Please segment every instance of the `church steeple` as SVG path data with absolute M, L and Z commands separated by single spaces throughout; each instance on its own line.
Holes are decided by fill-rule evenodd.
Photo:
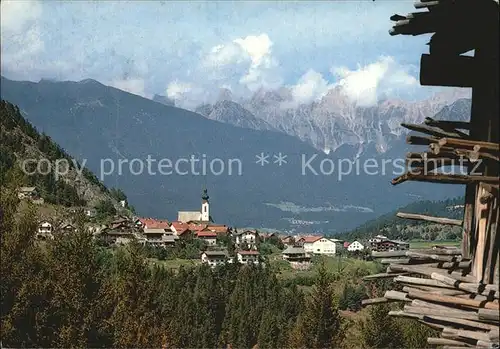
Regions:
M 206 187 L 203 191 L 202 196 L 202 204 L 201 217 L 201 221 L 205 222 L 209 222 L 210 221 L 209 202 L 209 198 L 208 193 Z
M 206 188 L 204 189 L 203 190 L 202 197 L 201 197 L 203 201 L 208 201 L 209 199 L 208 193 Z

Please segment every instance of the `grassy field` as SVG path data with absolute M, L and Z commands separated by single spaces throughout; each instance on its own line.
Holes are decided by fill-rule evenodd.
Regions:
M 163 261 L 156 259 L 153 258 L 149 258 L 148 261 L 155 265 L 159 265 L 163 266 L 168 269 L 173 270 L 178 270 L 181 266 L 186 267 L 194 267 L 202 263 L 198 260 L 183 259 L 179 259 L 163 260 Z
M 341 273 L 344 275 L 348 275 L 354 278 L 365 276 L 377 272 L 379 267 L 377 263 L 355 259 L 356 258 L 322 256 L 314 257 L 311 268 L 307 270 L 296 270 L 292 268 L 289 263 L 281 259 L 281 255 L 273 255 L 269 258 L 271 266 L 275 268 L 280 279 L 287 279 L 301 277 L 311 277 L 315 275 L 322 261 L 324 262 L 328 271 L 332 273 Z
M 410 249 L 416 249 L 429 248 L 433 246 L 460 246 L 461 242 L 462 241 L 453 240 L 449 240 L 429 241 L 415 240 L 410 242 Z

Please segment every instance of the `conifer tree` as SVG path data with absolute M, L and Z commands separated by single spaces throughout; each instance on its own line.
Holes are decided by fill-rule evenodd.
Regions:
M 371 305 L 369 312 L 370 316 L 361 325 L 361 335 L 366 348 L 401 348 L 403 345 L 403 340 L 400 329 L 396 321 L 388 315 L 390 308 L 387 304 L 382 304 L 380 305 Z
M 298 343 L 300 347 L 317 348 L 326 348 L 337 347 L 343 340 L 344 334 L 341 317 L 339 313 L 338 304 L 330 284 L 330 279 L 323 261 L 318 271 L 318 277 L 310 297 L 307 302 L 305 311 L 299 318 L 299 322 L 296 324 L 295 335 L 297 339 L 303 339 Z

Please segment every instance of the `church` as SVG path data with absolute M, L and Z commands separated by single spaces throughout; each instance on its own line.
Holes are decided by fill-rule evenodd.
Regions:
M 202 200 L 201 211 L 178 211 L 178 222 L 195 222 L 208 223 L 213 222 L 212 218 L 210 215 L 209 198 L 206 187 L 203 191 L 201 198 Z

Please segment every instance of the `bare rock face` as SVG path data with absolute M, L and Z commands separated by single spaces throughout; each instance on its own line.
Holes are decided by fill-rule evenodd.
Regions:
M 235 102 L 227 100 L 222 100 L 213 105 L 203 105 L 194 110 L 198 113 L 208 118 L 213 120 L 231 124 L 240 127 L 261 130 L 273 130 L 273 127 L 265 121 L 255 116 L 249 111 L 239 104 Z
M 470 100 L 467 91 L 456 90 L 435 95 L 431 98 L 412 102 L 400 100 L 383 100 L 374 106 L 366 107 L 356 105 L 338 89 L 331 89 L 321 100 L 308 104 L 294 105 L 291 91 L 285 88 L 272 91 L 258 90 L 250 99 L 237 102 L 226 100 L 220 101 L 212 105 L 202 105 L 195 110 L 208 118 L 242 127 L 263 130 L 276 130 L 295 137 L 328 154 L 346 145 L 358 149 L 357 153 L 362 152 L 363 145 L 373 143 L 378 153 L 384 153 L 391 148 L 393 142 L 404 137 L 408 131 L 400 126 L 401 123 L 421 123 L 427 116 L 457 120 L 467 120 L 470 110 Z

